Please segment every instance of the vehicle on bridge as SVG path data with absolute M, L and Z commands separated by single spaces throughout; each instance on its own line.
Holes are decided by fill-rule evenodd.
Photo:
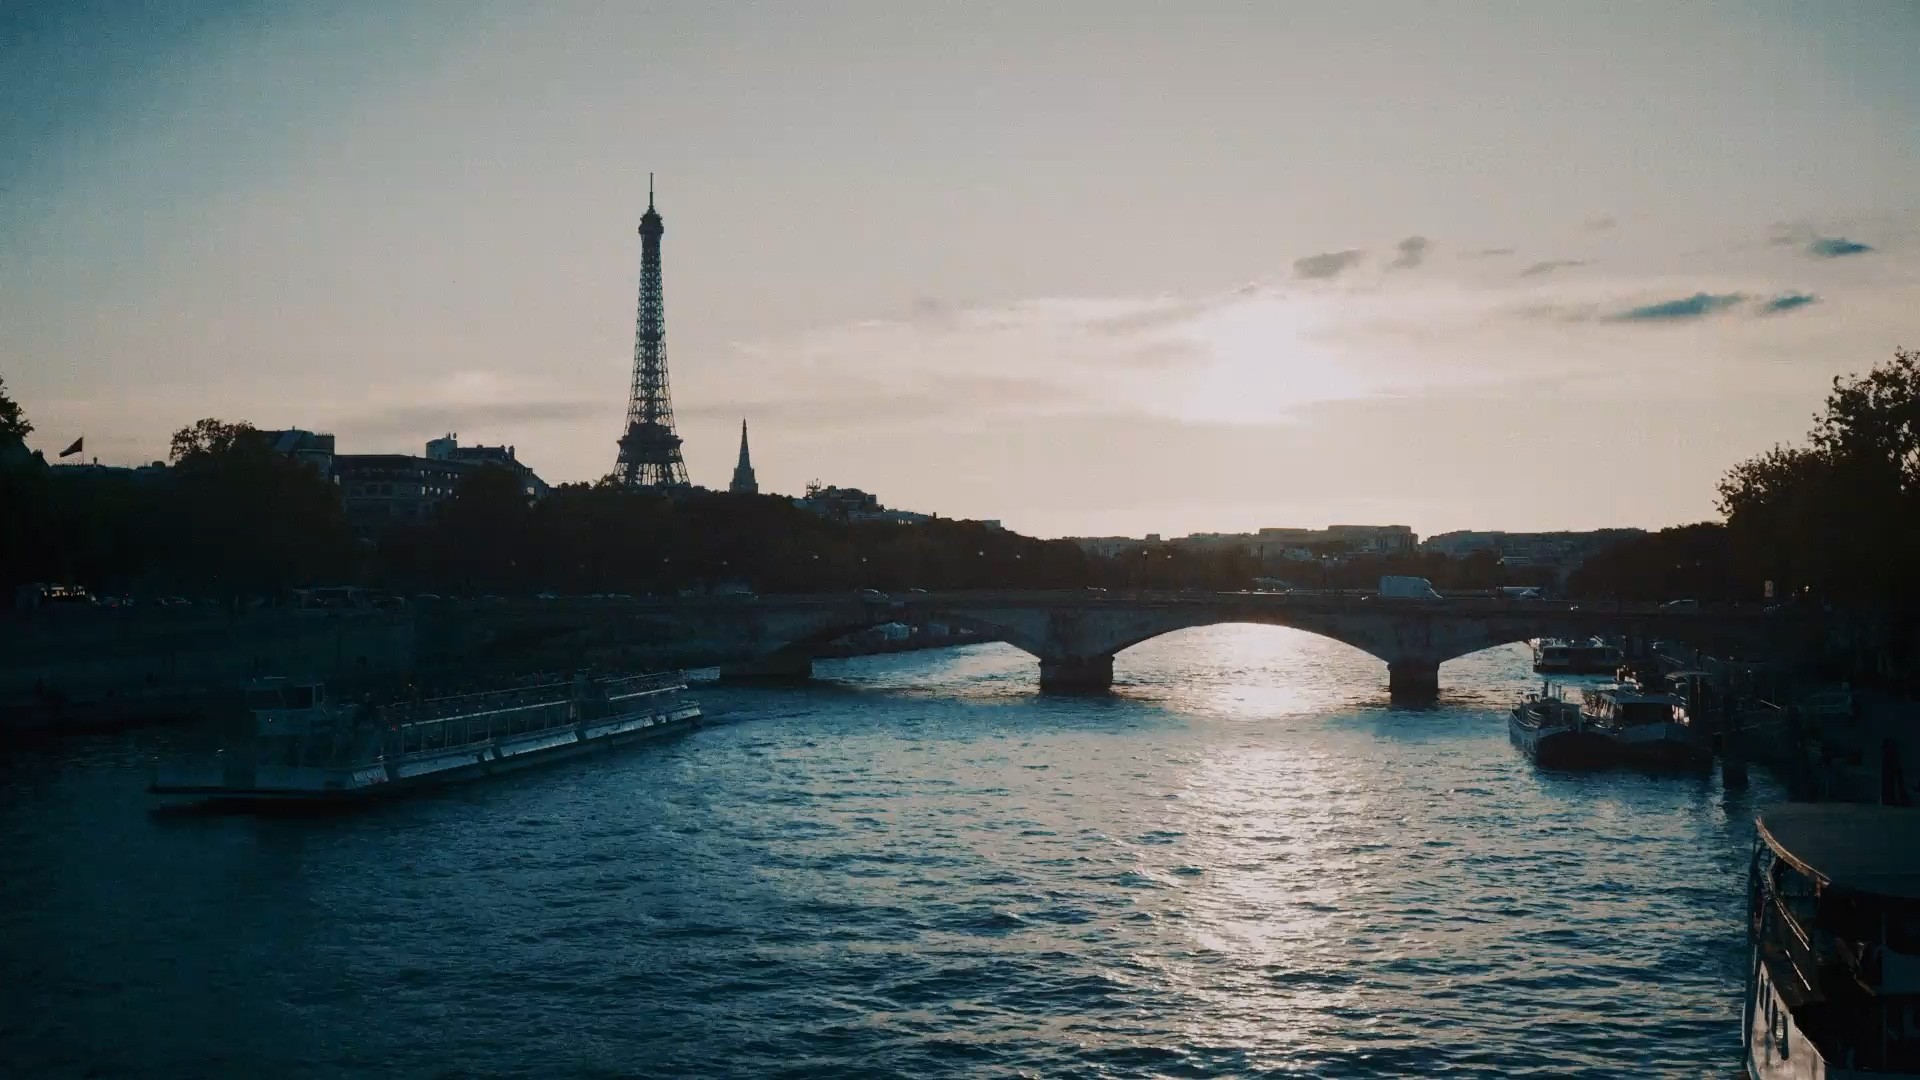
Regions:
M 1429 580 L 1423 577 L 1396 575 L 1381 576 L 1377 595 L 1382 598 L 1436 600 L 1442 599 Z

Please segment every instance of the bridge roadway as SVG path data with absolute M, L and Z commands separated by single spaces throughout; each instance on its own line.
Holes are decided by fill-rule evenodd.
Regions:
M 1223 623 L 1250 623 L 1291 627 L 1335 639 L 1385 661 L 1390 692 L 1398 698 L 1429 698 L 1438 692 L 1438 667 L 1448 660 L 1502 644 L 1545 637 L 1580 639 L 1596 635 L 1675 641 L 1723 655 L 1760 657 L 1803 646 L 1818 627 L 1799 617 L 1739 605 L 1674 611 L 1654 604 L 1534 601 L 1480 596 L 1418 601 L 1351 592 L 1229 593 L 1057 591 L 903 592 L 879 598 L 859 594 L 515 601 L 511 607 L 585 627 L 602 621 L 654 626 L 680 640 L 698 640 L 716 654 L 740 658 L 722 668 L 728 676 L 806 677 L 811 671 L 810 648 L 846 634 L 889 622 L 944 623 L 1010 644 L 1037 657 L 1042 691 L 1100 691 L 1112 686 L 1114 655 L 1131 646 L 1175 630 Z

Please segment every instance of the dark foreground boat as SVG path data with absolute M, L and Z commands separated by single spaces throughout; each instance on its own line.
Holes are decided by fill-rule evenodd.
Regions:
M 698 703 L 683 696 L 685 676 L 675 673 L 554 684 L 375 707 L 329 704 L 322 685 L 294 685 L 283 679 L 258 679 L 248 692 L 253 725 L 251 740 L 205 758 L 162 763 L 149 788 L 167 806 L 201 803 L 272 804 L 340 803 L 398 794 L 428 786 L 478 778 L 687 730 L 702 717 Z
M 1755 1080 L 1885 1080 L 1920 1077 L 1920 809 L 1853 804 L 1787 804 L 1759 815 L 1758 834 L 1749 876 L 1750 956 L 1742 1014 L 1745 1074 Z
M 1604 734 L 1591 728 L 1585 721 L 1580 705 L 1564 699 L 1547 686 L 1540 694 L 1530 694 L 1510 711 L 1510 740 L 1540 767 L 1560 769 L 1602 768 L 1616 763 L 1613 742 Z

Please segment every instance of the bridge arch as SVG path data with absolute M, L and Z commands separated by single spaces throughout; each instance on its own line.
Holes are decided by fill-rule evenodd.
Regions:
M 1229 604 L 1224 606 L 1175 607 L 1113 622 L 1066 643 L 1065 656 L 1041 655 L 1041 688 L 1062 691 L 1102 691 L 1112 685 L 1114 658 L 1119 652 L 1170 633 L 1214 625 L 1265 625 L 1290 629 L 1326 638 L 1373 656 L 1387 664 L 1390 691 L 1401 696 L 1430 696 L 1437 692 L 1437 671 L 1443 652 L 1451 653 L 1462 643 L 1431 640 L 1431 635 L 1410 635 L 1385 611 L 1357 619 L 1328 617 L 1323 613 L 1274 607 L 1262 608 Z
M 1230 625 L 1253 625 L 1289 629 L 1334 641 L 1382 660 L 1388 659 L 1382 656 L 1363 638 L 1356 640 L 1359 636 L 1332 632 L 1325 628 L 1306 624 L 1301 620 L 1277 616 L 1259 614 L 1255 615 L 1235 615 L 1179 621 L 1150 631 L 1128 635 L 1115 642 L 1111 651 L 1116 654 L 1161 637 L 1187 630 Z
M 739 661 L 720 665 L 723 678 L 804 678 L 811 674 L 812 650 L 833 640 L 890 623 L 903 622 L 915 625 L 938 623 L 970 631 L 981 641 L 1003 641 L 1039 658 L 1041 647 L 1021 633 L 1020 627 L 1008 627 L 976 614 L 932 608 L 917 608 L 911 612 L 888 607 L 863 605 L 838 608 L 755 635 Z
M 1043 688 L 1070 690 L 1096 690 L 1111 686 L 1113 657 L 1120 651 L 1176 630 L 1209 625 L 1242 624 L 1281 626 L 1332 639 L 1372 655 L 1388 664 L 1390 692 L 1403 697 L 1430 697 L 1437 693 L 1440 664 L 1485 650 L 1544 637 L 1581 638 L 1598 633 L 1692 641 L 1706 648 L 1729 628 L 1716 622 L 1655 612 L 1625 613 L 1600 609 L 1583 612 L 1577 607 L 1532 608 L 1493 604 L 1446 606 L 1366 599 L 1337 604 L 1255 605 L 1224 596 L 1218 603 L 1137 608 L 1107 620 L 1082 619 L 1069 634 L 1057 636 L 1040 655 Z
M 910 617 L 903 617 L 903 612 L 889 611 L 882 614 L 853 619 L 840 617 L 824 622 L 782 642 L 775 651 L 821 645 L 839 638 L 896 622 L 917 625 L 933 622 L 965 629 L 979 635 L 982 640 L 1008 640 L 1009 629 L 993 622 L 962 614 L 933 611 L 914 612 Z M 1009 641 L 1018 648 L 1019 643 Z
M 1235 624 L 1279 626 L 1328 638 L 1372 655 L 1388 664 L 1390 689 L 1399 694 L 1429 696 L 1437 692 L 1440 664 L 1493 647 L 1540 637 L 1582 637 L 1604 633 L 1682 641 L 1712 649 L 1760 644 L 1794 629 L 1754 612 L 1678 613 L 1643 605 L 1515 604 L 1481 598 L 1427 602 L 1341 595 L 1171 594 L 1118 595 L 1059 592 L 919 594 L 870 603 L 852 596 L 773 598 L 704 603 L 695 608 L 655 604 L 643 614 L 678 621 L 690 645 L 696 638 L 740 658 L 784 658 L 796 675 L 807 672 L 808 646 L 886 622 L 944 622 L 1009 644 L 1038 658 L 1043 690 L 1100 690 L 1111 685 L 1114 654 L 1168 633 L 1202 626 Z

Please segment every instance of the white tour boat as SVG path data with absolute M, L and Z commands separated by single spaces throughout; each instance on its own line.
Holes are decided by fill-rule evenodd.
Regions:
M 683 696 L 685 676 L 674 673 L 545 685 L 380 706 L 329 703 L 320 684 L 293 684 L 282 678 L 256 680 L 247 693 L 253 722 L 250 740 L 204 758 L 165 762 L 157 768 L 149 790 L 169 804 L 212 802 L 259 804 L 340 802 L 401 793 L 415 788 L 486 776 L 689 729 L 702 717 L 698 703 Z

